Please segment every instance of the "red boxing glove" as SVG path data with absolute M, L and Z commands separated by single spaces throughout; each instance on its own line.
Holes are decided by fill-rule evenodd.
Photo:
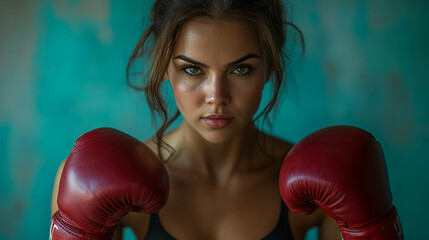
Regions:
M 379 240 L 383 239 L 392 240 L 403 239 L 402 227 L 396 210 L 392 203 L 392 199 L 384 156 L 380 145 L 371 134 L 359 128 L 347 126 L 335 126 L 320 130 L 304 138 L 293 147 L 284 160 L 281 169 L 279 182 L 281 195 L 286 205 L 293 211 L 300 214 L 310 214 L 320 207 L 337 221 L 343 240 Z
M 112 239 L 114 231 L 120 219 L 131 211 L 156 212 L 167 202 L 169 188 L 168 176 L 164 166 L 157 157 L 146 145 L 134 138 L 120 131 L 110 128 L 99 128 L 85 134 L 77 140 L 75 145 L 65 164 L 60 181 L 57 203 L 58 203 L 58 211 L 52 216 L 50 239 L 57 240 L 98 239 Z

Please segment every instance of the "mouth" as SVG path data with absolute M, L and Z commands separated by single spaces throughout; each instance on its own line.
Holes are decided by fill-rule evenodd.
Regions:
M 208 127 L 216 129 L 223 128 L 230 124 L 234 118 L 232 117 L 234 116 L 223 114 L 206 114 L 202 119 Z

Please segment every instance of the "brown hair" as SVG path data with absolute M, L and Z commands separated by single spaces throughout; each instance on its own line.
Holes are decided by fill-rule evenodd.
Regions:
M 290 18 L 288 11 L 284 9 L 280 0 L 157 0 L 154 4 L 150 16 L 151 24 L 141 36 L 130 57 L 127 68 L 127 82 L 133 89 L 144 91 L 145 95 L 153 116 L 157 113 L 162 118 L 162 123 L 156 134 L 156 139 L 158 146 L 158 153 L 162 160 L 161 148 L 174 150 L 163 141 L 162 137 L 168 127 L 180 116 L 178 109 L 171 118 L 168 113 L 167 105 L 162 94 L 161 88 L 173 50 L 175 40 L 183 23 L 193 18 L 205 16 L 215 19 L 234 18 L 246 21 L 259 35 L 267 71 L 266 76 L 267 81 L 273 79 L 273 96 L 263 111 L 256 116 L 255 120 L 262 116 L 269 122 L 268 115 L 274 107 L 279 97 L 279 93 L 282 86 L 286 61 L 290 60 L 289 56 L 283 49 L 285 43 L 289 38 L 288 26 L 293 28 L 298 32 L 301 43 L 304 47 L 304 41 L 301 30 L 285 18 Z M 143 87 L 139 87 L 131 83 L 130 76 L 130 70 L 138 58 L 142 57 L 148 52 L 146 65 L 147 75 L 143 77 Z

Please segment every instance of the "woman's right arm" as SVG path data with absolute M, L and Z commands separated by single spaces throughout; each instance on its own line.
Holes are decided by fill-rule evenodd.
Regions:
M 142 239 L 145 235 L 147 231 L 149 225 L 149 221 L 150 215 L 148 214 L 131 212 L 125 216 L 119 223 L 114 233 L 113 240 L 122 240 L 123 230 L 124 227 L 130 227 L 136 235 L 138 239 Z M 64 160 L 60 165 L 57 171 L 55 179 L 54 184 L 52 195 L 51 208 L 51 218 L 58 209 L 57 201 L 59 185 L 62 173 L 66 160 Z
M 53 191 L 52 195 L 51 208 L 51 218 L 54 214 L 58 209 L 57 201 L 59 184 L 61 176 L 66 160 L 64 160 L 60 165 L 57 171 L 54 183 Z
M 58 209 L 57 201 L 59 185 L 62 173 L 66 160 L 64 160 L 60 165 L 57 171 L 54 183 L 53 191 L 52 195 L 51 208 L 51 217 L 53 216 Z M 124 225 L 125 224 L 121 221 L 118 225 L 117 229 L 115 231 L 114 236 L 112 240 L 122 240 L 122 233 Z
M 307 233 L 309 229 L 314 227 L 318 227 L 318 235 L 320 240 L 342 240 L 336 221 L 332 218 L 319 207 L 316 211 L 311 214 L 305 215 L 300 215 L 289 210 L 289 221 L 293 237 L 297 240 L 304 240 Z

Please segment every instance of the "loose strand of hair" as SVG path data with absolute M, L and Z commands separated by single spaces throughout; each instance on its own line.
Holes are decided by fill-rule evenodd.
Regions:
M 163 135 L 164 137 L 165 132 L 172 123 L 179 117 L 180 113 L 178 110 L 177 110 L 173 117 L 163 122 L 163 123 L 156 133 L 156 139 L 158 155 L 163 162 L 166 163 L 173 157 L 176 152 L 176 151 L 173 147 L 163 140 Z M 162 149 L 168 150 L 166 151 L 170 153 L 166 160 L 163 155 Z
M 137 59 L 138 58 L 144 55 L 144 47 L 146 42 L 153 32 L 154 31 L 154 27 L 152 24 L 150 27 L 145 30 L 145 31 L 139 39 L 129 59 L 126 69 L 126 79 L 127 85 L 128 85 L 132 88 L 138 91 L 143 91 L 145 87 L 139 87 L 135 85 L 131 82 L 130 76 L 130 72 L 131 68 L 134 64 Z

